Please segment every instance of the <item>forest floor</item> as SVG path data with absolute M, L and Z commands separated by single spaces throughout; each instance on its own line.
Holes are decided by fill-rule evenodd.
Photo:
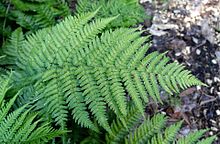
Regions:
M 187 67 L 196 76 L 202 81 L 208 85 L 207 87 L 195 87 L 187 89 L 179 94 L 181 100 L 177 102 L 176 95 L 172 98 L 163 106 L 153 103 L 148 106 L 147 111 L 152 114 L 153 113 L 161 112 L 166 114 L 169 118 L 170 123 L 176 122 L 183 118 L 185 124 L 181 130 L 181 135 L 185 135 L 192 131 L 193 131 L 203 128 L 208 128 L 210 129 L 207 135 L 217 135 L 218 139 L 215 143 L 220 144 L 220 68 L 220 0 L 170 0 L 162 3 L 148 0 L 141 0 L 141 4 L 145 7 L 146 13 L 152 17 L 141 24 L 146 31 L 146 35 L 151 33 L 152 37 L 152 46 L 151 50 L 156 50 L 162 52 L 168 51 L 168 56 L 174 61 L 178 61 Z M 165 100 L 167 97 L 162 91 L 161 93 Z

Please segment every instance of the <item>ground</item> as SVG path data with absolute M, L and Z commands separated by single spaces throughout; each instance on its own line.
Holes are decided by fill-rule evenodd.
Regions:
M 185 135 L 192 131 L 193 131 L 203 128 L 209 128 L 210 130 L 207 134 L 207 136 L 216 134 L 218 138 L 215 143 L 220 143 L 220 67 L 220 0 L 172 0 L 159 2 L 154 0 L 141 0 L 140 3 L 144 6 L 146 13 L 152 17 L 141 24 L 142 25 L 146 35 L 151 34 L 152 36 L 152 51 L 157 50 L 161 52 L 168 51 L 168 55 L 172 61 L 177 61 L 185 65 L 196 76 L 203 82 L 207 84 L 207 87 L 194 87 L 186 90 L 179 94 L 182 101 L 178 102 L 175 95 L 170 101 L 169 104 L 159 105 L 153 103 L 148 106 L 147 112 L 152 113 L 161 112 L 166 114 L 169 118 L 170 123 L 184 119 L 184 125 L 180 134 Z M 174 107 L 174 103 L 178 103 L 178 105 Z

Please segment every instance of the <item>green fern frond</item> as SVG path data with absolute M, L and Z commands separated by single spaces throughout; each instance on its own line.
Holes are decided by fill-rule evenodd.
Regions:
M 163 143 L 166 143 L 164 144 L 169 143 L 170 143 L 175 140 L 175 137 L 179 130 L 182 124 L 182 122 L 179 122 L 179 123 L 171 125 L 170 127 L 166 128 L 164 132 L 164 136 Z
M 181 65 L 176 63 L 167 64 L 169 59 L 165 56 L 165 53 L 161 54 L 154 52 L 145 56 L 149 46 L 144 44 L 148 37 L 140 37 L 141 32 L 137 32 L 137 29 L 120 28 L 113 31 L 109 30 L 102 33 L 102 30 L 112 21 L 117 17 L 102 19 L 93 19 L 98 11 L 67 18 L 59 24 L 53 27 L 39 30 L 36 34 L 28 35 L 21 49 L 18 53 L 17 62 L 16 62 L 18 69 L 14 76 L 14 84 L 25 86 L 33 86 L 34 91 L 33 95 L 40 98 L 35 105 L 42 115 L 47 114 L 50 118 L 54 119 L 57 124 L 64 128 L 66 127 L 68 110 L 71 110 L 73 118 L 81 126 L 97 130 L 93 123 L 93 119 L 97 121 L 99 125 L 103 127 L 110 132 L 110 127 L 107 120 L 107 107 L 114 111 L 117 116 L 127 117 L 127 104 L 129 100 L 128 94 L 139 111 L 144 115 L 143 109 L 150 96 L 156 101 L 161 101 L 159 91 L 161 87 L 171 94 L 193 85 L 201 85 L 203 84 Z
M 1 10 L 4 12 L 0 12 L 1 13 L 3 13 L 1 17 L 6 20 L 8 24 L 17 22 L 16 23 L 25 29 L 29 30 L 34 31 L 40 28 L 44 28 L 53 25 L 60 20 L 69 15 L 70 15 L 70 11 L 68 6 L 66 2 L 62 0 L 45 0 L 41 1 L 37 0 L 30 1 L 24 0 L 12 0 L 9 2 L 1 2 L 0 4 Z M 7 5 L 10 5 L 8 13 L 6 14 Z
M 4 106 L 1 106 L 0 115 L 0 122 L 2 122 L 9 112 L 9 111 L 13 104 L 16 99 L 16 96 L 10 100 L 7 104 L 3 103 L 5 104 L 1 104 Z
M 33 120 L 36 118 L 37 114 L 30 114 L 31 109 L 25 110 L 27 106 L 27 104 L 11 112 L 10 111 L 10 110 L 16 99 L 19 93 L 19 91 L 8 103 L 4 103 L 4 105 L 1 104 L 0 115 L 0 143 L 31 143 L 29 144 L 36 143 L 45 143 L 54 138 L 65 133 L 65 131 L 58 130 L 54 130 L 50 125 L 49 127 L 49 123 L 45 123 L 44 125 L 40 124 L 40 120 L 36 121 Z M 10 81 L 10 77 L 5 76 L 4 79 L 2 76 L 0 79 L 1 84 L 1 88 L 0 95 L 4 98 L 6 92 L 10 87 L 11 86 L 7 83 Z
M 106 143 L 111 143 L 118 144 L 122 143 L 131 144 L 172 144 L 170 143 L 177 144 L 198 144 L 202 143 L 207 144 L 211 144 L 216 137 L 216 136 L 206 138 L 200 141 L 199 140 L 207 130 L 201 130 L 191 133 L 188 135 L 182 138 L 177 138 L 177 134 L 180 129 L 182 122 L 179 122 L 170 126 L 166 128 L 166 122 L 167 118 L 164 115 L 160 114 L 156 114 L 151 118 L 147 117 L 149 118 L 143 119 L 143 118 L 140 112 L 137 114 L 137 110 L 133 109 L 132 108 L 129 112 L 128 122 L 125 119 L 125 123 L 128 125 L 128 129 L 124 126 L 122 124 L 119 120 L 114 121 L 111 128 L 113 133 L 113 135 L 109 134 L 107 134 L 106 139 Z
M 122 143 L 124 139 L 124 137 L 128 135 L 130 131 L 134 129 L 137 124 L 138 126 L 141 122 L 141 119 L 143 119 L 141 112 L 137 111 L 137 110 L 133 105 L 129 110 L 129 112 L 127 116 L 121 119 L 121 117 L 120 117 L 112 122 L 111 127 L 112 134 L 106 134 L 106 139 L 108 143 Z
M 112 1 L 104 0 L 80 0 L 77 2 L 76 9 L 77 13 L 82 13 L 94 11 L 100 7 L 101 7 L 100 10 L 96 16 L 98 18 L 103 18 L 120 15 L 118 19 L 112 22 L 107 26 L 110 27 L 127 27 L 132 26 L 140 22 L 143 22 L 147 17 L 145 13 L 144 9 L 139 3 L 137 0 L 110 0 Z
M 2 52 L 3 50 L 2 54 L 7 56 L 3 58 L 0 63 L 3 65 L 6 65 L 4 64 L 15 66 L 16 64 L 18 52 L 22 47 L 24 39 L 24 34 L 23 36 L 22 30 L 23 29 L 19 28 L 17 29 L 12 33 L 10 38 L 9 43 L 8 43 L 3 47 Z
M 2 75 L 4 74 L 0 75 L 0 83 L 1 81 L 0 90 L 0 106 L 3 106 L 4 104 L 4 100 L 6 92 L 11 88 L 12 84 L 11 83 L 11 79 L 7 77 L 9 76 L 7 75 Z
M 210 137 L 203 139 L 196 144 L 212 144 L 216 138 L 216 136 L 211 136 L 213 137 Z
M 195 143 L 203 136 L 203 134 L 208 130 L 200 130 L 189 134 L 188 136 L 187 134 L 187 137 L 180 138 L 177 142 L 177 144 L 186 144 L 190 143 L 188 144 Z
M 156 115 L 151 119 L 147 118 L 149 119 L 144 120 L 142 124 L 139 126 L 138 127 L 134 132 L 129 132 L 131 133 L 127 136 L 129 137 L 125 139 L 125 143 L 129 144 L 140 143 L 144 143 L 153 137 L 155 134 L 160 133 L 160 132 L 163 128 L 165 124 L 166 120 L 166 119 L 163 115 L 159 114 L 157 115 Z M 171 132 L 170 130 L 169 132 Z

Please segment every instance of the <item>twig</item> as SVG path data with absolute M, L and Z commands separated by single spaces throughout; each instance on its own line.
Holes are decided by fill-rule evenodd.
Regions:
M 214 101 L 218 98 L 211 98 L 213 99 L 206 100 L 201 102 L 200 105 L 203 105 Z

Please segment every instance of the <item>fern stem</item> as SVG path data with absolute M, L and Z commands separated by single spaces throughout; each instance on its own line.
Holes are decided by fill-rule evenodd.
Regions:
M 67 141 L 66 134 L 63 134 L 62 137 L 62 144 L 67 144 Z M 61 127 L 62 130 L 65 131 L 65 124 L 62 124 Z
M 9 3 L 6 10 L 5 17 L 3 24 L 3 32 L 4 32 L 6 24 L 7 19 L 7 15 L 9 11 L 11 3 L 11 0 L 9 0 Z M 3 44 L 5 40 L 4 37 L 4 33 L 3 35 Z

